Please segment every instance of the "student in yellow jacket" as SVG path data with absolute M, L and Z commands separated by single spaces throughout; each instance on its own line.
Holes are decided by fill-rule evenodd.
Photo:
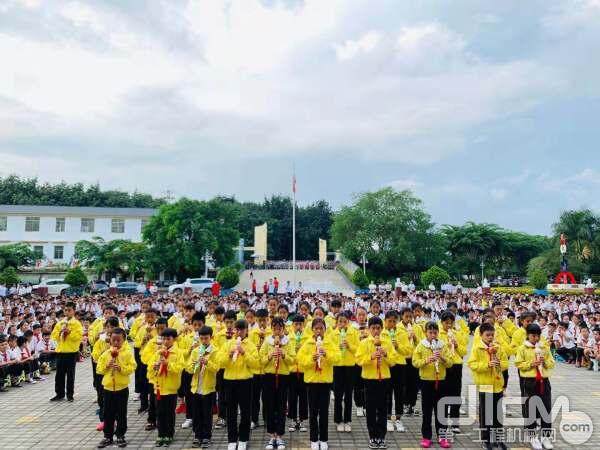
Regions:
M 88 340 L 89 344 L 93 347 L 99 334 L 103 331 L 106 320 L 111 317 L 116 317 L 118 314 L 118 307 L 108 303 L 103 306 L 103 313 L 102 317 L 95 319 L 90 325 L 88 329 Z
M 451 311 L 445 311 L 440 314 L 440 324 L 439 339 L 443 341 L 450 351 L 452 365 L 447 370 L 445 388 L 445 395 L 451 396 L 457 399 L 461 399 L 462 385 L 463 359 L 467 355 L 468 336 L 456 327 L 456 319 L 454 315 Z M 453 402 L 447 409 L 448 417 L 452 420 L 452 424 L 451 428 L 453 433 L 460 435 L 461 431 L 458 425 L 461 403 L 457 402 Z
M 387 398 L 391 373 L 390 369 L 398 358 L 391 340 L 385 338 L 381 335 L 383 326 L 382 320 L 377 316 L 372 316 L 368 321 L 370 336 L 360 342 L 356 355 L 357 364 L 361 366 L 365 389 L 367 426 L 369 434 L 369 448 L 386 448 L 385 444 L 387 413 Z
M 413 366 L 419 369 L 419 374 L 421 386 L 422 420 L 421 432 L 422 434 L 421 447 L 428 448 L 432 446 L 432 412 L 435 416 L 435 427 L 439 445 L 443 448 L 452 447 L 446 438 L 439 435 L 442 425 L 438 415 L 438 404 L 443 394 L 443 384 L 446 378 L 446 369 L 452 365 L 452 356 L 447 345 L 439 339 L 439 328 L 437 322 L 431 321 L 425 325 L 426 336 L 416 347 L 412 359 Z
M 145 346 L 157 335 L 156 323 L 158 312 L 154 309 L 148 309 L 145 314 L 145 322 L 139 326 L 134 339 L 134 349 L 137 349 L 138 358 L 136 360 L 137 364 L 136 373 L 138 380 L 136 384 L 137 389 L 140 396 L 140 406 L 138 410 L 138 415 L 148 411 L 149 407 L 150 387 L 148 383 L 148 366 L 141 360 L 141 355 L 144 351 Z
M 223 374 L 225 393 L 227 400 L 227 421 L 228 449 L 246 450 L 250 432 L 251 408 L 250 395 L 254 373 L 260 364 L 256 345 L 247 338 L 247 324 L 245 320 L 238 320 L 235 324 L 235 330 L 236 334 L 234 338 L 225 342 L 223 347 L 219 349 L 219 366 L 225 370 Z M 240 413 L 239 429 L 237 419 L 239 407 Z
M 99 443 L 98 448 L 103 448 L 113 444 L 113 434 L 117 436 L 116 443 L 119 447 L 126 447 L 125 435 L 127 428 L 127 406 L 129 394 L 128 388 L 131 374 L 134 373 L 136 365 L 133 353 L 126 341 L 126 332 L 120 328 L 113 328 L 110 334 L 110 348 L 102 353 L 98 360 L 97 371 L 103 375 L 102 381 L 104 396 L 104 417 L 105 421 L 104 432 L 104 439 Z
M 387 392 L 387 431 L 393 431 L 404 432 L 405 428 L 401 420 L 404 406 L 403 392 L 404 388 L 404 381 L 406 370 L 406 357 L 411 357 L 413 349 L 409 340 L 405 328 L 398 325 L 398 313 L 394 310 L 390 310 L 386 312 L 384 322 L 384 328 L 381 334 L 383 339 L 389 340 L 393 347 L 395 352 L 395 357 L 394 364 L 391 368 L 390 386 Z M 392 417 L 392 403 L 395 403 L 395 417 Z
M 494 313 L 496 319 L 496 323 L 494 327 L 497 333 L 499 325 L 503 330 L 508 338 L 512 337 L 513 333 L 516 331 L 517 327 L 514 322 L 506 317 L 504 305 L 499 301 L 494 301 L 492 305 L 492 309 Z
M 515 358 L 515 365 L 519 370 L 522 383 L 523 397 L 527 398 L 523 406 L 523 416 L 525 420 L 525 427 L 534 433 L 530 443 L 533 448 L 553 449 L 550 436 L 552 424 L 548 420 L 547 414 L 543 414 L 537 407 L 532 407 L 535 411 L 532 417 L 530 413 L 530 405 L 532 398 L 541 401 L 546 412 L 551 411 L 551 389 L 550 378 L 551 372 L 555 365 L 555 361 L 548 346 L 541 343 L 541 330 L 538 324 L 531 324 L 526 327 L 527 340 L 518 348 Z M 535 431 L 538 425 L 538 420 L 541 426 L 541 436 L 536 435 Z
M 209 324 L 210 314 L 206 319 L 206 324 L 213 329 L 213 343 L 216 348 L 220 350 L 230 342 L 228 341 L 235 340 L 235 332 L 234 325 L 236 321 L 236 315 L 234 311 L 228 311 L 226 315 L 222 306 L 214 306 L 212 301 L 208 307 L 213 309 L 214 313 L 211 321 L 212 325 Z M 227 405 L 225 393 L 225 385 L 223 376 L 225 368 L 221 367 L 217 373 L 217 395 L 218 417 L 215 425 L 215 429 L 219 429 L 225 426 L 226 423 Z
M 262 378 L 263 406 L 266 417 L 266 430 L 271 436 L 266 448 L 286 448 L 282 437 L 285 431 L 285 410 L 290 369 L 294 367 L 295 359 L 295 344 L 285 334 L 285 321 L 280 317 L 276 317 L 271 320 L 272 335 L 266 338 L 259 352 L 260 361 L 264 371 Z
M 336 326 L 330 333 L 330 338 L 334 343 L 338 343 L 341 356 L 339 363 L 334 366 L 334 421 L 337 426 L 337 431 L 342 432 L 351 432 L 352 410 L 352 395 L 354 382 L 356 361 L 355 354 L 357 350 L 359 342 L 358 332 L 350 324 L 351 313 L 348 311 L 338 313 Z
M 403 307 L 400 312 L 400 322 L 398 326 L 398 330 L 406 332 L 411 349 L 409 354 L 406 358 L 406 364 L 404 367 L 405 371 L 403 375 L 404 391 L 404 404 L 408 407 L 407 416 L 416 414 L 415 406 L 416 408 L 417 393 L 419 389 L 419 372 L 417 368 L 412 365 L 412 356 L 416 347 L 424 338 L 424 334 L 422 328 L 416 325 L 413 319 L 413 310 L 409 307 Z
M 305 422 L 308 418 L 308 402 L 306 386 L 303 371 L 300 367 L 297 356 L 291 368 L 291 372 L 288 380 L 289 384 L 288 407 L 287 409 L 289 418 L 292 422 L 288 429 L 291 432 L 298 431 L 307 432 Z M 313 337 L 306 334 L 305 319 L 301 314 L 294 314 L 292 318 L 292 327 L 288 335 L 294 346 L 294 353 L 297 355 L 303 345 Z
M 212 409 L 215 401 L 216 389 L 216 374 L 219 368 L 218 361 L 218 350 L 213 346 L 212 339 L 212 328 L 203 325 L 198 331 L 199 341 L 199 345 L 193 349 L 186 365 L 186 371 L 192 375 L 190 389 L 192 393 L 192 402 L 191 407 L 193 418 L 194 447 L 207 447 L 212 437 Z
M 265 399 L 262 391 L 263 387 L 263 376 L 264 372 L 261 364 L 254 371 L 252 382 L 251 428 L 254 429 L 259 425 L 259 418 L 261 406 L 261 399 L 263 404 Z M 270 325 L 269 313 L 267 309 L 258 309 L 256 312 L 256 327 L 248 331 L 248 338 L 256 347 L 259 352 L 264 342 L 272 333 Z M 262 418 L 266 423 L 266 412 L 263 406 Z
M 512 351 L 510 339 L 508 338 L 505 330 L 500 323 L 496 322 L 496 316 L 491 310 L 484 313 L 482 320 L 482 324 L 488 324 L 493 326 L 494 330 L 494 344 L 500 347 L 509 359 Z M 473 342 L 473 346 L 481 344 L 481 338 L 480 325 L 474 330 Z M 502 370 L 502 374 L 505 390 L 508 384 L 509 374 L 508 368 Z
M 329 338 L 325 338 L 326 328 L 324 320 L 316 317 L 312 322 L 312 330 L 313 338 L 305 343 L 301 348 L 297 357 L 299 365 L 304 374 L 304 380 L 307 385 L 308 397 L 311 450 L 328 450 L 328 418 L 331 384 L 333 380 L 333 367 L 340 362 L 341 356 L 338 345 Z
M 156 396 L 155 392 L 156 378 L 156 373 L 151 367 L 151 360 L 162 346 L 162 332 L 167 329 L 167 318 L 161 317 L 155 321 L 156 330 L 156 334 L 144 347 L 140 354 L 140 363 L 150 367 L 150 370 L 146 370 L 146 375 L 147 391 L 149 394 L 149 398 L 146 430 L 149 431 L 156 429 Z M 177 342 L 173 345 L 177 348 Z
M 186 363 L 194 346 L 198 345 L 198 337 L 196 332 L 200 327 L 204 325 L 204 312 L 195 313 L 195 304 L 191 303 L 187 303 L 184 307 L 184 322 L 178 322 L 179 327 L 178 330 L 177 345 L 181 352 L 183 358 Z M 178 395 L 180 403 L 176 410 L 177 413 L 185 413 L 186 418 L 180 427 L 184 428 L 188 428 L 192 426 L 192 408 L 186 406 L 192 402 L 192 394 L 190 389 L 191 381 L 191 374 L 183 370 L 181 383 Z M 193 318 L 196 317 L 196 325 L 194 326 Z
M 158 435 L 156 446 L 168 446 L 172 442 L 175 429 L 175 412 L 177 401 L 177 394 L 181 381 L 181 373 L 184 368 L 184 361 L 180 351 L 175 344 L 177 336 L 177 331 L 171 328 L 167 328 L 161 333 L 162 346 L 150 357 L 148 370 L 153 372 L 154 387 L 156 398 L 156 410 Z
M 482 432 L 481 437 L 485 450 L 491 450 L 495 445 L 502 449 L 506 449 L 505 444 L 497 439 L 492 437 L 490 433 L 491 429 L 498 430 L 502 429 L 503 418 L 498 416 L 498 411 L 502 411 L 500 404 L 503 396 L 504 384 L 502 373 L 509 368 L 508 356 L 502 346 L 495 343 L 495 327 L 490 323 L 483 323 L 478 330 L 480 337 L 477 341 L 474 341 L 467 364 L 472 371 L 474 383 L 478 386 L 479 396 L 479 421 Z M 494 437 L 501 436 L 496 430 Z M 491 411 L 491 418 L 487 413 Z
M 57 343 L 56 350 L 56 359 L 55 396 L 49 401 L 59 401 L 65 398 L 65 378 L 66 380 L 66 392 L 67 400 L 71 402 L 73 401 L 76 362 L 79 356 L 79 349 L 83 334 L 83 328 L 81 322 L 75 318 L 75 303 L 71 302 L 66 302 L 64 310 L 65 316 L 55 325 L 51 334 L 51 338 Z
M 94 344 L 91 355 L 93 364 L 94 380 L 94 385 L 97 395 L 97 401 L 99 410 L 98 414 L 100 423 L 96 426 L 97 431 L 102 431 L 104 427 L 104 410 L 103 406 L 104 396 L 102 382 L 103 374 L 97 372 L 97 363 L 100 357 L 110 346 L 110 335 L 114 329 L 119 327 L 119 322 L 117 317 L 109 317 L 104 321 L 103 328 L 103 332 L 99 334 Z

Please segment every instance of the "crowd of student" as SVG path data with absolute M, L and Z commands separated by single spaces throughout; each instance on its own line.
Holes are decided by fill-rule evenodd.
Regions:
M 91 352 L 93 385 L 97 392 L 100 422 L 97 428 L 105 433 L 99 449 L 114 444 L 125 447 L 130 378 L 133 378 L 140 413 L 147 416 L 146 430 L 157 430 L 156 446 L 169 446 L 174 438 L 176 411 L 187 414 L 181 427 L 193 429 L 195 447 L 210 447 L 213 428 L 227 428 L 229 450 L 245 450 L 252 430 L 263 420 L 270 437 L 265 449 L 285 449 L 284 432 L 309 432 L 312 450 L 327 450 L 330 394 L 333 390 L 333 417 L 339 432 L 352 432 L 352 407 L 356 405 L 356 416 L 366 417 L 370 448 L 385 448 L 387 432 L 405 432 L 402 415 L 422 415 L 421 447 L 430 448 L 435 433 L 440 448 L 451 448 L 454 433 L 460 433 L 459 423 L 463 365 L 467 365 L 479 390 L 481 440 L 484 448 L 507 448 L 501 438 L 502 418 L 495 412 L 503 410 L 483 406 L 500 404 L 507 385 L 509 360 L 518 368 L 521 395 L 528 399 L 522 413 L 526 417 L 531 399 L 540 400 L 547 408 L 551 400 L 550 375 L 556 359 L 597 371 L 600 357 L 600 303 L 592 296 L 531 297 L 520 295 L 445 294 L 383 291 L 351 298 L 331 293 L 302 293 L 263 295 L 234 293 L 218 299 L 198 294 L 179 296 L 120 296 L 116 297 L 90 296 L 72 299 L 17 296 L 4 298 L 0 312 L 0 374 L 4 389 L 41 379 L 41 375 L 56 367 L 54 401 L 73 400 L 76 361 Z M 553 448 L 547 416 L 539 413 L 526 422 L 530 446 L 536 450 Z M 437 405 L 446 397 L 456 397 L 454 404 L 438 410 Z M 467 349 L 470 334 L 474 335 L 470 353 Z M 417 392 L 422 400 L 417 408 Z

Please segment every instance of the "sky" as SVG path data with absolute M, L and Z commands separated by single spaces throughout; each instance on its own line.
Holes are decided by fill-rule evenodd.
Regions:
M 522 231 L 547 235 L 562 210 L 584 207 L 600 210 L 600 57 L 600 0 L 405 1 L 393 0 L 130 0 L 77 1 L 1 0 L 0 5 L 0 176 L 12 174 L 53 182 L 99 183 L 103 189 L 120 189 L 205 199 L 221 193 L 243 200 L 260 200 L 272 194 L 290 194 L 292 171 L 295 166 L 299 203 L 307 204 L 325 197 L 335 209 L 350 203 L 357 193 L 386 187 L 413 190 L 437 224 L 460 224 L 466 221 L 487 222 Z

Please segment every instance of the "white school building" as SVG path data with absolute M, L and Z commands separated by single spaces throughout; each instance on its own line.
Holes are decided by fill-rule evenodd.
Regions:
M 151 217 L 157 210 L 149 208 L 114 208 L 92 207 L 39 206 L 23 205 L 0 205 L 0 245 L 12 243 L 27 243 L 38 255 L 38 259 L 45 264 L 69 264 L 74 254 L 75 244 L 80 240 L 89 240 L 97 236 L 107 241 L 122 239 L 140 243 L 142 239 L 142 229 Z

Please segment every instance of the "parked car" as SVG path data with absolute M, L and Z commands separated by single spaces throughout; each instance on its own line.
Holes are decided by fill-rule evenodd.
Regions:
M 104 293 L 108 291 L 109 287 L 107 282 L 103 280 L 94 280 L 89 283 L 87 289 L 91 294 Z
M 34 291 L 38 290 L 40 288 L 47 288 L 48 295 L 61 295 L 65 294 L 70 287 L 70 285 L 64 282 L 64 279 L 45 279 L 47 280 L 42 280 L 42 282 L 32 287 Z
M 118 294 L 137 294 L 138 292 L 138 283 L 136 282 L 121 282 L 117 283 L 117 290 Z
M 178 283 L 177 282 L 176 280 L 163 280 L 162 281 L 158 281 L 154 284 L 158 287 L 156 288 L 167 288 Z
M 190 286 L 193 292 L 199 293 L 210 294 L 214 279 L 210 278 L 190 278 Z M 184 293 L 185 283 L 175 284 L 168 287 L 168 292 L 178 295 Z

